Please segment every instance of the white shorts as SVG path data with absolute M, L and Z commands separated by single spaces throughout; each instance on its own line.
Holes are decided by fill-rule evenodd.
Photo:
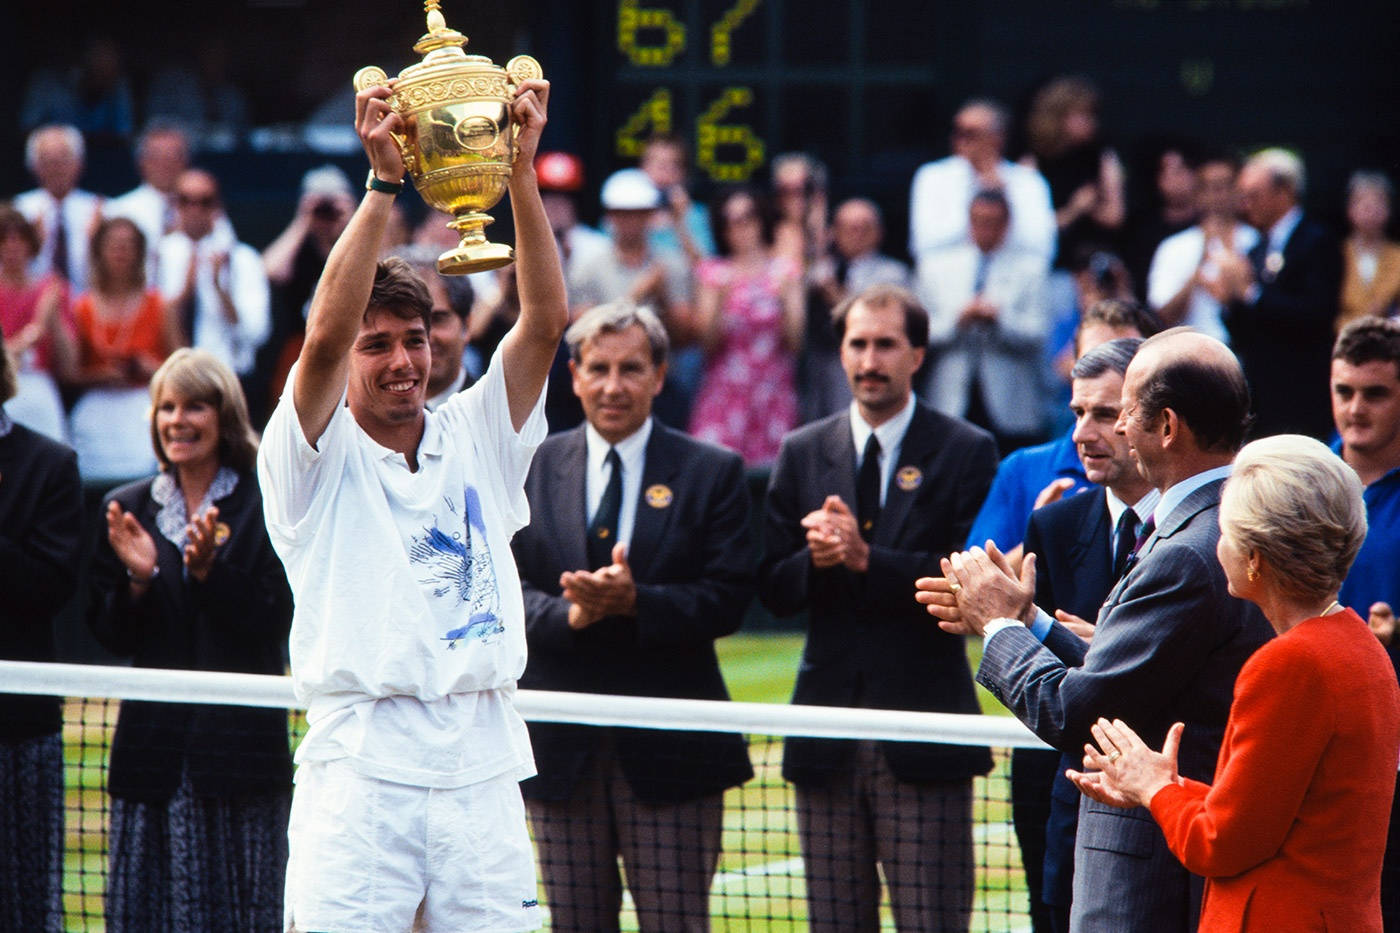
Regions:
M 542 920 L 537 898 L 535 863 L 517 779 L 507 775 L 459 788 L 437 789 L 398 784 L 359 775 L 343 760 L 299 764 L 288 829 L 290 852 L 286 878 L 286 930 L 379 933 L 490 931 L 505 933 L 538 929 Z

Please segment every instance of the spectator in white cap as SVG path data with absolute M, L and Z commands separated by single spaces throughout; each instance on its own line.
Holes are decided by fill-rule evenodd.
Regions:
M 689 343 L 693 338 L 691 278 L 687 262 L 678 251 L 655 249 L 648 235 L 655 212 L 662 207 L 662 192 L 645 172 L 638 168 L 626 168 L 613 173 L 603 184 L 600 197 L 605 214 L 605 227 L 611 238 L 611 249 L 572 269 L 568 281 L 572 316 L 576 317 L 592 306 L 624 298 L 654 310 L 667 327 L 673 345 Z M 688 401 L 671 390 L 672 406 L 662 404 L 667 399 L 658 399 L 657 415 L 672 426 L 684 426 L 688 412 Z M 551 431 L 578 424 L 582 411 L 569 424 L 550 422 Z

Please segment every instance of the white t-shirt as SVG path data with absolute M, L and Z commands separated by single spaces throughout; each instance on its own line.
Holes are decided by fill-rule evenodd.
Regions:
M 1149 304 L 1156 310 L 1176 296 L 1195 274 L 1199 266 L 1206 277 L 1219 276 L 1214 256 L 1216 251 L 1226 249 L 1218 240 L 1207 241 L 1201 226 L 1193 226 L 1163 240 L 1157 247 L 1148 273 L 1147 296 Z M 1182 324 L 1193 327 L 1224 342 L 1229 343 L 1229 336 L 1221 319 L 1221 306 L 1202 285 L 1191 290 Z M 1258 233 L 1248 225 L 1236 224 L 1233 235 L 1234 251 L 1243 256 L 1253 249 L 1258 240 Z
M 535 773 L 527 732 L 513 705 L 514 687 L 526 664 L 523 600 L 509 540 L 530 519 L 523 484 L 534 450 L 546 434 L 542 393 L 519 435 L 513 430 L 499 353 L 481 381 L 427 415 L 415 473 L 402 455 L 381 446 L 365 433 L 342 403 L 314 448 L 306 441 L 287 390 L 266 428 L 257 460 L 269 535 L 285 566 L 296 604 L 289 644 L 296 697 L 307 705 L 309 730 L 297 753 L 298 762 L 346 758 L 359 774 L 424 787 L 460 787 L 508 773 L 521 778 Z

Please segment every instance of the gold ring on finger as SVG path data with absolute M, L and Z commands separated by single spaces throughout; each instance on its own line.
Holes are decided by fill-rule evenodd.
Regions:
M 962 584 L 955 582 L 951 582 L 949 585 L 949 589 L 952 594 L 956 596 L 960 592 L 962 588 Z

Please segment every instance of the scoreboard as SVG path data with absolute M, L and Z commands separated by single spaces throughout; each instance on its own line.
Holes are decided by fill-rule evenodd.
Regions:
M 635 160 L 648 136 L 673 133 L 688 142 L 695 171 L 711 183 L 745 182 L 765 167 L 772 156 L 789 148 L 811 151 L 840 171 L 849 171 L 866 157 L 868 143 L 878 131 L 886 144 L 913 141 L 884 139 L 883 124 L 893 121 L 895 107 L 906 107 L 929 97 L 936 79 L 933 48 L 908 36 L 930 36 L 936 4 L 898 4 L 900 15 L 892 22 L 871 16 L 881 3 L 844 2 L 800 3 L 793 0 L 612 0 L 597 52 L 604 57 L 600 100 L 606 109 L 606 157 L 615 165 Z M 925 136 L 920 129 L 903 136 Z

